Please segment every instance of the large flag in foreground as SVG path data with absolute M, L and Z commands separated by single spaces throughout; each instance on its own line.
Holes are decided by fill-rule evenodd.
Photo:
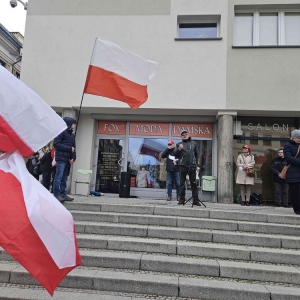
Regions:
M 147 86 L 150 81 L 157 73 L 159 66 L 157 62 L 147 60 L 111 42 L 97 38 L 96 38 L 93 52 L 84 89 L 84 93 L 106 97 L 127 103 L 132 108 L 137 108 L 143 104 L 148 99 Z
M 6 70 L 0 66 L 0 150 L 5 150 L 5 154 L 0 155 L 0 245 L 26 269 L 30 272 L 33 277 L 44 286 L 51 295 L 59 283 L 72 269 L 81 264 L 81 260 L 76 240 L 73 218 L 67 209 L 27 171 L 24 160 L 22 155 L 29 155 L 43 146 L 65 129 L 66 125 L 56 113 L 40 98 L 32 91 Z
M 0 150 L 7 152 L 18 149 L 21 154 L 26 157 L 30 155 L 44 146 L 66 128 L 66 124 L 47 103 L 43 100 L 33 91 L 20 80 L 19 80 L 4 68 L 0 65 Z

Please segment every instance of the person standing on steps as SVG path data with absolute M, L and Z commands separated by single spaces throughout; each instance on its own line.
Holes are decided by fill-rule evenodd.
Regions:
M 76 127 L 76 122 L 74 118 L 66 117 L 62 120 L 64 120 L 68 128 L 62 132 L 55 138 L 53 143 L 56 150 L 55 152 L 56 170 L 53 186 L 53 190 L 54 196 L 61 202 L 68 201 L 72 201 L 75 199 L 67 196 L 66 191 L 67 181 L 69 174 L 71 165 L 75 162 L 76 158 L 75 137 L 73 131 Z
M 281 173 L 284 167 L 287 165 L 286 160 L 284 157 L 283 148 L 278 149 L 278 157 L 277 157 L 272 160 L 271 169 L 273 174 L 273 178 L 275 191 L 275 198 L 276 204 L 279 208 L 281 206 L 285 207 L 288 207 L 288 184 L 287 184 L 285 179 L 281 177 Z
M 178 163 L 178 159 L 176 159 L 174 155 L 175 149 L 175 145 L 173 140 L 169 140 L 171 141 L 168 141 L 168 146 L 166 150 L 162 153 L 161 157 L 167 160 L 166 162 L 167 180 L 167 201 L 171 201 L 172 199 L 172 191 L 173 183 L 175 183 L 177 200 L 179 201 L 180 199 L 179 195 L 180 191 L 180 179 Z
M 288 183 L 290 192 L 290 196 L 295 214 L 300 215 L 300 150 L 300 129 L 296 129 L 291 132 L 291 139 L 284 147 L 284 156 L 286 159 L 288 165 L 291 165 L 287 171 L 286 176 L 286 182 Z
M 250 200 L 251 186 L 254 185 L 254 177 L 251 177 L 247 176 L 247 169 L 250 168 L 254 168 L 255 162 L 254 157 L 251 153 L 249 145 L 244 145 L 242 149 L 243 153 L 238 155 L 236 164 L 238 168 L 236 183 L 240 185 L 241 197 L 241 205 L 245 205 L 245 203 L 248 207 L 250 204 Z
M 188 174 L 191 186 L 193 201 L 193 205 L 200 206 L 198 195 L 198 191 L 196 181 L 196 171 L 200 172 L 199 163 L 199 153 L 197 145 L 195 141 L 193 141 L 186 130 L 182 130 L 181 133 L 181 137 L 182 141 L 177 144 L 174 153 L 175 157 L 179 159 L 178 161 L 180 176 L 180 199 L 178 202 L 179 205 L 183 205 L 185 201 L 185 195 L 186 191 L 185 186 L 186 181 L 186 177 Z

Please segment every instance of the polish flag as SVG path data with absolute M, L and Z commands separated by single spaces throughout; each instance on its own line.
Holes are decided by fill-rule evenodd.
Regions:
M 23 156 L 27 157 L 43 147 L 53 138 L 66 129 L 66 124 L 48 104 L 20 80 L 15 77 L 7 70 L 0 65 L 0 150 L 7 152 L 17 149 Z
M 53 295 L 55 289 L 60 282 L 72 269 L 81 264 L 81 259 L 78 250 L 72 216 L 68 210 L 47 190 L 27 171 L 23 158 L 19 152 L 13 152 L 0 155 L 0 245 L 32 275 L 37 281 L 41 283 L 48 292 Z
M 159 66 L 157 62 L 147 60 L 109 41 L 96 38 L 93 52 L 85 84 L 84 93 L 96 95 L 118 100 L 126 103 L 132 108 L 137 108 L 143 104 L 148 99 L 147 86 L 150 81 L 157 73 Z
M 7 153 L 0 155 L 0 245 L 27 270 L 36 280 L 42 284 L 52 296 L 55 289 L 60 282 L 72 269 L 81 264 L 81 260 L 76 240 L 73 218 L 66 208 L 27 171 L 23 157 L 31 154 L 41 148 L 65 129 L 67 124 L 36 94 L 18 79 L 0 65 L 0 149 Z

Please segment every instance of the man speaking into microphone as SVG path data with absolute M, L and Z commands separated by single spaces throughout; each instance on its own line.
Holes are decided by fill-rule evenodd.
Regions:
M 178 205 L 183 205 L 185 202 L 185 194 L 186 190 L 185 185 L 187 173 L 189 176 L 191 186 L 193 201 L 193 205 L 200 206 L 196 181 L 196 171 L 200 171 L 199 164 L 199 153 L 196 142 L 192 140 L 187 131 L 183 130 L 181 133 L 181 137 L 182 141 L 177 144 L 176 149 L 174 153 L 175 157 L 179 158 L 178 162 L 180 175 L 180 200 L 178 201 Z

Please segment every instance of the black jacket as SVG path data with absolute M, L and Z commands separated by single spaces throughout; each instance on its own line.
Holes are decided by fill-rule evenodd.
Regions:
M 46 152 L 40 160 L 40 164 L 41 162 L 40 167 L 42 172 L 51 172 L 52 170 L 52 159 L 51 154 L 49 151 L 47 154 Z
M 169 172 L 179 172 L 178 161 L 175 162 L 175 165 L 173 160 L 169 159 L 169 155 L 174 156 L 175 149 L 168 149 L 168 148 L 162 153 L 161 157 L 167 159 L 166 167 L 166 171 Z
M 176 144 L 175 157 L 179 158 L 178 162 L 179 166 L 192 167 L 194 168 L 199 166 L 199 153 L 196 142 L 191 140 L 190 136 L 187 140 L 183 140 L 180 142 Z M 183 144 L 183 149 L 181 150 L 178 149 L 179 144 Z
M 287 164 L 291 164 L 287 172 L 286 178 L 286 182 L 289 183 L 299 183 L 300 181 L 300 150 L 299 152 L 297 156 L 298 157 L 295 157 L 298 150 L 298 145 L 295 141 L 291 140 L 284 146 L 284 157 L 286 158 Z
M 76 152 L 75 150 L 72 154 L 72 147 L 76 148 L 75 141 L 75 137 L 71 128 L 72 124 L 76 123 L 75 122 L 75 119 L 69 117 L 65 117 L 64 120 L 67 124 L 68 128 L 58 135 L 54 140 L 54 146 L 56 150 L 55 155 L 55 159 L 57 162 L 60 161 L 69 162 L 70 159 L 76 160 Z
M 271 165 L 271 169 L 273 173 L 273 178 L 274 182 L 276 182 L 280 183 L 285 182 L 285 179 L 283 179 L 278 176 L 279 174 L 282 170 L 287 164 L 286 159 L 281 157 L 277 157 L 273 159 Z

